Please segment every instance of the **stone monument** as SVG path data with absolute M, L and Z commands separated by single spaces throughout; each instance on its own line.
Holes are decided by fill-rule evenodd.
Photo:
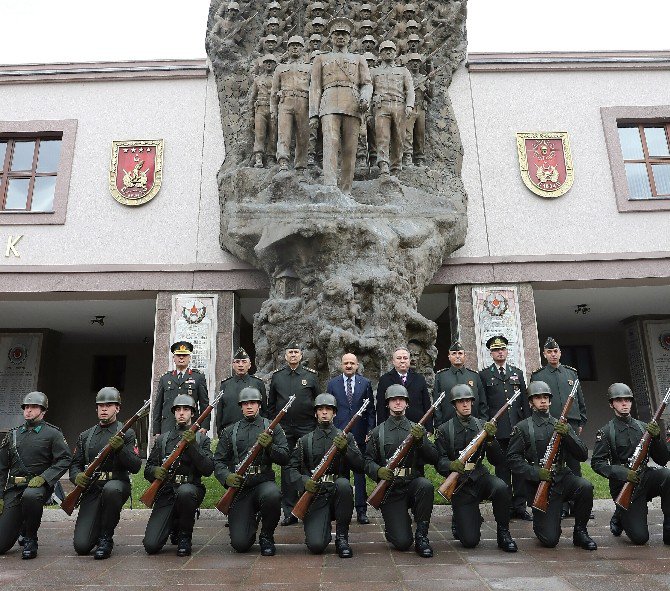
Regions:
M 446 256 L 462 245 L 466 234 L 466 195 L 460 176 L 462 146 L 447 90 L 454 72 L 466 57 L 465 0 L 405 4 L 383 0 L 368 3 L 312 2 L 300 0 L 222 2 L 212 0 L 205 44 L 217 82 L 226 156 L 218 176 L 221 210 L 221 247 L 269 274 L 270 294 L 254 320 L 257 371 L 264 375 L 282 365 L 285 343 L 296 340 L 303 344 L 306 363 L 319 372 L 322 381 L 336 371 L 343 351 L 356 352 L 367 376 L 373 377 L 387 370 L 392 350 L 411 341 L 419 371 L 429 375 L 435 359 L 436 324 L 417 313 L 417 301 Z M 269 75 L 268 47 L 273 47 L 277 61 L 270 99 L 270 119 L 280 122 L 279 148 L 266 146 L 266 158 L 258 157 L 260 139 L 252 110 L 258 98 L 259 77 Z M 421 137 L 413 136 L 413 152 L 406 149 L 406 120 L 413 124 L 420 107 Z M 392 57 L 372 55 L 386 40 Z M 389 140 L 393 150 L 392 171 L 386 163 Z M 375 124 L 392 139 L 375 138 Z M 375 93 L 374 78 L 389 87 Z M 421 105 L 414 107 L 414 94 L 421 94 Z M 386 125 L 385 113 L 393 114 L 392 125 Z M 375 75 L 374 63 L 386 69 Z M 305 87 L 305 71 L 309 71 L 309 88 Z M 305 167 L 305 144 L 310 145 Z M 411 61 L 411 77 L 404 67 Z M 376 146 L 381 146 L 378 164 Z

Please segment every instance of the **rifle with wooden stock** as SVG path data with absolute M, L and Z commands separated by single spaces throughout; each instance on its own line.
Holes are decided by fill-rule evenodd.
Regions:
M 155 479 L 139 500 L 149 508 L 153 506 L 157 494 L 161 487 L 172 477 L 176 463 L 183 453 L 187 445 L 186 441 L 182 439 L 175 447 L 171 454 L 166 458 L 161 467 L 169 472 L 164 480 Z M 210 402 L 195 422 L 190 426 L 189 430 L 195 433 L 201 428 L 201 424 L 205 421 L 225 392 L 220 391 L 216 398 Z
M 311 479 L 318 483 L 328 469 L 338 451 L 335 445 L 331 446 L 313 472 Z M 305 491 L 304 492 L 292 510 L 292 514 L 298 519 L 303 520 L 316 493 Z M 353 416 L 343 430 L 342 434 L 346 436 L 350 432 L 369 404 L 369 400 L 366 399 L 359 410 Z
M 89 487 L 95 480 L 98 469 L 113 450 L 108 443 L 100 450 L 96 456 L 85 469 L 84 473 L 91 481 Z M 72 514 L 74 510 L 79 504 L 80 498 L 83 493 L 88 487 L 84 487 L 77 485 L 62 502 L 60 506 L 68 515 Z M 124 435 L 138 419 L 147 414 L 150 406 L 150 400 L 147 400 L 143 405 L 121 428 L 115 435 Z
M 477 452 L 487 438 L 487 432 L 483 428 L 469 443 L 462 451 L 457 459 L 464 464 L 468 462 Z M 457 472 L 451 472 L 437 490 L 439 494 L 448 501 L 451 501 L 452 496 L 456 492 L 460 474 Z M 520 389 L 516 386 L 514 395 L 499 409 L 490 422 L 496 424 L 502 415 L 510 408 L 513 403 L 521 394 Z M 461 486 L 467 480 L 463 479 Z
M 651 439 L 651 435 L 646 429 L 643 435 L 628 463 L 629 470 L 638 471 L 647 458 Z M 627 481 L 622 488 L 615 500 L 615 504 L 625 510 L 629 509 L 635 487 L 635 483 Z M 652 420 L 652 422 L 658 423 L 670 400 L 670 388 L 668 388 L 665 395 Z
M 551 471 L 558 454 L 562 437 L 560 433 L 554 431 L 548 444 L 543 458 L 541 462 L 541 467 Z M 551 480 L 547 481 L 541 481 L 536 492 L 532 505 L 533 508 L 543 512 L 547 511 L 549 503 L 549 494 L 551 486 Z M 579 385 L 579 381 L 577 378 L 574 383 L 570 394 L 567 399 L 558 422 L 567 423 L 567 417 L 576 396 Z
M 235 473 L 243 477 L 256 458 L 264 448 L 256 441 L 249 450 L 246 455 L 236 468 Z M 239 489 L 236 487 L 230 487 L 216 505 L 216 508 L 225 515 L 228 515 L 230 508 Z M 295 395 L 292 395 L 288 400 L 285 406 L 279 412 L 264 432 L 271 435 L 284 417 L 295 400 Z
M 395 470 L 408 454 L 415 442 L 414 438 L 410 433 L 397 449 L 389 460 L 385 466 L 391 470 Z M 379 509 L 384 498 L 388 488 L 392 484 L 393 480 L 381 480 L 377 485 L 368 498 L 367 503 L 375 509 Z M 430 418 L 445 396 L 447 392 L 442 392 L 438 398 L 434 402 L 418 423 L 423 426 Z

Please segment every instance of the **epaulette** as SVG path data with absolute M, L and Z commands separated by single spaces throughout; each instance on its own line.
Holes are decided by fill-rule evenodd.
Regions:
M 221 383 L 223 383 L 233 378 L 232 374 L 230 377 L 229 375 L 229 377 L 222 380 Z
M 478 375 L 478 372 L 469 368 L 465 367 L 464 369 L 465 369 L 470 372 Z
M 544 366 L 541 366 L 539 367 L 530 373 L 534 374 L 538 372 L 543 369 L 544 369 Z
M 439 373 L 443 372 L 448 370 L 450 368 L 445 368 L 441 369 L 435 372 L 436 376 Z
M 281 367 L 271 372 L 270 375 L 274 375 L 273 374 L 278 372 L 284 369 L 285 369 L 286 366 L 282 366 L 284 367 Z
M 189 368 L 193 374 L 194 373 L 203 374 L 201 373 L 204 373 L 199 370 L 195 368 Z
M 303 366 L 304 369 L 312 373 L 316 374 L 319 373 L 315 370 L 305 366 Z
M 575 372 L 576 374 L 577 372 L 578 371 L 574 368 L 570 366 L 563 364 L 563 366 Z
M 604 436 L 604 431 L 602 430 L 598 430 L 600 431 L 597 431 L 595 439 L 596 441 L 597 442 L 602 440 Z
M 57 426 L 52 424 L 45 421 L 44 420 L 44 424 L 45 424 L 59 431 L 63 431 Z

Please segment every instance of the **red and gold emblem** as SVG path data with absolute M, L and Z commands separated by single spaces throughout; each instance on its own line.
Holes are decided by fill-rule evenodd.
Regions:
M 570 146 L 567 132 L 539 132 L 535 133 L 516 133 L 519 162 L 522 179 L 527 188 L 537 195 L 550 198 L 562 196 L 572 187 L 574 176 Z
M 158 192 L 161 186 L 162 178 L 163 140 L 135 140 L 131 141 L 114 141 L 112 147 L 109 183 L 111 193 L 115 200 L 122 204 L 132 206 L 141 205 L 151 200 Z

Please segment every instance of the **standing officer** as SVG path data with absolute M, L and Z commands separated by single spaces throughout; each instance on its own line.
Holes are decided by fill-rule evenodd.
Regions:
M 88 555 L 96 544 L 95 559 L 106 559 L 110 557 L 114 546 L 113 535 L 120 518 L 121 510 L 131 493 L 130 473 L 136 474 L 140 470 L 142 461 L 135 451 L 136 439 L 134 431 L 130 428 L 125 434 L 118 434 L 123 425 L 117 418 L 121 405 L 121 395 L 115 387 L 104 387 L 97 393 L 96 400 L 98 423 L 80 434 L 77 441 L 73 460 L 69 470 L 70 480 L 75 484 L 84 488 L 74 530 L 74 548 L 78 555 Z M 93 479 L 86 476 L 85 469 L 97 455 L 108 443 L 113 450 L 101 465 Z
M 278 62 L 277 57 L 271 53 L 262 57 L 263 71 L 255 77 L 249 92 L 248 106 L 250 117 L 250 127 L 253 131 L 254 135 L 253 151 L 255 168 L 264 168 L 263 156 L 266 156 L 266 165 L 272 165 L 275 159 L 277 143 L 275 119 L 271 118 L 271 94 L 274 71 Z
M 322 554 L 331 540 L 331 521 L 334 516 L 336 523 L 336 535 L 335 546 L 339 558 L 351 558 L 353 554 L 348 541 L 349 525 L 352 517 L 354 505 L 353 492 L 349 478 L 350 467 L 359 470 L 364 470 L 363 458 L 354 438 L 351 433 L 344 435 L 342 431 L 333 425 L 333 419 L 337 411 L 337 402 L 332 394 L 319 394 L 314 403 L 315 414 L 318 423 L 315 430 L 300 438 L 292 453 L 289 465 L 292 481 L 301 483 L 304 490 L 316 494 L 304 519 L 305 542 L 309 550 L 315 554 Z M 312 481 L 311 476 L 332 445 L 336 446 L 338 452 L 324 475 L 319 482 Z
M 368 400 L 368 406 L 362 415 L 355 424 L 352 431 L 353 436 L 359 449 L 364 452 L 368 433 L 376 425 L 375 416 L 373 388 L 370 381 L 357 373 L 359 365 L 356 355 L 348 353 L 342 356 L 341 364 L 342 374 L 330 380 L 327 387 L 327 392 L 334 396 L 339 410 L 332 421 L 337 429 L 343 429 L 362 406 L 365 400 Z M 366 479 L 363 467 L 354 471 L 355 503 L 358 524 L 370 524 L 366 511 Z
M 490 366 L 482 370 L 479 375 L 485 390 L 486 398 L 490 418 L 494 416 L 516 391 L 520 390 L 521 394 L 497 423 L 496 439 L 506 455 L 513 427 L 520 421 L 530 416 L 530 409 L 527 402 L 525 380 L 521 369 L 506 363 L 508 352 L 507 347 L 508 341 L 502 334 L 488 339 L 486 345 L 490 352 L 493 362 Z M 509 486 L 512 493 L 512 500 L 511 517 L 529 521 L 533 519 L 526 509 L 526 501 L 523 483 L 513 479 L 507 462 L 503 461 L 495 466 L 496 476 L 501 479 Z
M 415 551 L 420 557 L 428 558 L 433 556 L 433 551 L 428 538 L 428 533 L 434 498 L 434 486 L 424 475 L 424 463 L 436 464 L 438 451 L 428 438 L 424 426 L 412 422 L 404 415 L 409 403 L 409 394 L 404 386 L 395 383 L 385 391 L 385 398 L 391 415 L 370 433 L 365 453 L 366 473 L 376 481 L 385 480 L 392 481 L 380 509 L 384 520 L 385 538 L 397 549 L 403 551 L 408 550 L 412 544 L 411 519 L 407 511 L 411 510 L 417 525 L 414 540 Z M 396 471 L 386 467 L 389 460 L 410 433 L 414 437 L 415 443 Z
M 555 547 L 560 540 L 562 503 L 570 499 L 574 502 L 575 522 L 573 533 L 573 544 L 587 550 L 597 550 L 597 545 L 588 534 L 587 525 L 593 502 L 593 485 L 587 480 L 574 474 L 566 464 L 567 457 L 572 456 L 578 461 L 585 461 L 588 456 L 588 450 L 569 424 L 558 421 L 549 412 L 552 394 L 548 385 L 541 381 L 533 381 L 527 391 L 533 413 L 514 427 L 508 449 L 507 460 L 513 473 L 526 481 L 526 498 L 533 498 L 541 481 L 551 482 L 548 510 L 544 513 L 533 508 L 533 529 L 541 544 L 546 547 Z M 560 447 L 551 471 L 540 465 L 550 440 L 554 432 L 561 434 Z
M 180 341 L 173 344 L 171 348 L 175 369 L 167 372 L 160 378 L 153 408 L 153 432 L 155 436 L 172 430 L 175 425 L 175 419 L 172 409 L 176 395 L 185 394 L 198 401 L 201 414 L 209 403 L 206 377 L 199 370 L 189 367 L 193 345 L 186 341 Z M 206 433 L 209 429 L 209 417 L 203 422 L 201 433 Z
M 450 392 L 450 399 L 455 408 L 456 415 L 441 425 L 436 431 L 436 444 L 439 456 L 436 466 L 438 472 L 446 477 L 452 472 L 459 472 L 458 486 L 452 497 L 453 520 L 456 536 L 464 547 L 471 548 L 479 545 L 481 533 L 481 515 L 478 504 L 485 499 L 492 501 L 493 511 L 497 526 L 497 546 L 506 552 L 517 552 L 517 546 L 509 531 L 511 492 L 507 485 L 500 478 L 492 475 L 482 463 L 485 457 L 496 467 L 506 460 L 499 442 L 495 439 L 496 425 L 471 416 L 472 404 L 475 398 L 472 388 L 464 383 L 453 387 Z M 465 464 L 458 459 L 461 453 L 483 428 L 487 434 L 487 439 L 472 458 Z
M 591 463 L 595 472 L 608 479 L 612 498 L 616 498 L 626 482 L 632 482 L 635 486 L 629 510 L 623 510 L 617 507 L 616 514 L 621 527 L 633 544 L 640 545 L 645 544 L 649 539 L 647 502 L 657 496 L 661 498 L 661 505 L 664 516 L 663 527 L 663 542 L 670 545 L 670 470 L 664 467 L 648 467 L 646 460 L 637 472 L 628 468 L 628 462 L 645 432 L 651 435 L 648 456 L 659 466 L 664 466 L 670 459 L 668 447 L 661 436 L 661 429 L 656 422 L 644 423 L 631 417 L 630 412 L 634 396 L 628 385 L 621 383 L 614 383 L 608 389 L 609 404 L 616 416 L 597 432 Z
M 488 420 L 489 412 L 484 388 L 478 372 L 465 367 L 466 355 L 464 348 L 460 341 L 456 340 L 450 345 L 448 356 L 451 367 L 436 371 L 433 395 L 435 401 L 442 392 L 450 392 L 451 388 L 457 384 L 466 384 L 472 389 L 475 396 L 475 400 L 472 405 L 472 415 L 478 418 Z M 454 406 L 445 398 L 435 410 L 434 423 L 436 427 L 455 416 Z
M 175 418 L 175 427 L 157 438 L 147 460 L 144 472 L 145 477 L 150 483 L 157 479 L 165 481 L 157 495 L 145 532 L 143 544 L 147 554 L 156 554 L 162 549 L 173 529 L 177 531 L 177 556 L 183 557 L 191 554 L 192 534 L 195 521 L 195 514 L 205 495 L 205 488 L 201 481 L 201 476 L 210 476 L 214 469 L 209 437 L 199 432 L 194 434 L 189 428 L 196 412 L 196 404 L 194 398 L 180 393 L 174 400 L 172 408 Z M 176 465 L 173 475 L 161 466 L 181 440 L 188 442 Z
M 260 415 L 262 396 L 258 388 L 246 387 L 239 393 L 239 405 L 244 418 L 225 428 L 219 440 L 214 458 L 216 478 L 223 486 L 238 488 L 228 519 L 231 544 L 237 552 L 247 552 L 254 543 L 258 526 L 257 515 L 260 514 L 261 528 L 259 539 L 260 552 L 262 556 L 273 556 L 276 552 L 274 541 L 274 533 L 280 518 L 281 494 L 276 484 L 272 464 L 286 465 L 289 458 L 288 444 L 282 427 L 278 425 L 273 434 L 265 433 L 271 421 Z M 263 448 L 243 477 L 235 473 L 235 469 L 256 442 Z
M 60 429 L 44 421 L 44 417 L 48 408 L 48 397 L 41 392 L 31 392 L 24 397 L 21 405 L 25 422 L 22 426 L 9 430 L 0 445 L 0 555 L 6 553 L 18 539 L 20 532 L 24 532 L 22 559 L 32 559 L 37 556 L 38 544 L 37 532 L 40 526 L 44 504 L 52 494 L 54 486 L 69 467 L 72 455 Z
M 420 54 L 412 52 L 407 57 L 407 66 L 411 73 L 415 95 L 415 108 L 413 112 L 407 119 L 403 152 L 403 164 L 410 166 L 414 164 L 422 167 L 425 163 L 425 145 L 426 113 L 433 96 L 434 84 L 431 75 L 423 76 L 420 72 L 423 62 L 423 58 Z
M 282 424 L 288 442 L 289 454 L 293 451 L 299 438 L 313 430 L 316 424 L 313 407 L 314 400 L 319 393 L 319 387 L 316 371 L 301 365 L 302 355 L 301 346 L 297 343 L 293 342 L 286 347 L 285 358 L 287 365 L 273 372 L 271 379 L 268 398 L 268 412 L 270 418 L 274 418 L 277 414 L 286 404 L 292 394 L 297 397 L 282 420 Z M 282 507 L 284 515 L 281 525 L 286 526 L 299 522 L 291 513 L 298 496 L 297 488 L 290 480 L 289 473 L 287 467 L 281 467 L 281 478 Z
M 224 394 L 216 408 L 216 432 L 220 438 L 223 429 L 243 418 L 243 414 L 239 404 L 239 395 L 243 388 L 256 388 L 261 394 L 261 405 L 260 412 L 261 416 L 267 416 L 267 400 L 265 384 L 262 380 L 249 373 L 251 366 L 251 361 L 247 352 L 241 346 L 233 356 L 232 365 L 233 372 L 231 376 L 221 382 L 220 389 Z
M 530 381 L 544 381 L 555 395 L 551 401 L 550 414 L 556 418 L 560 418 L 562 410 L 578 376 L 576 369 L 560 363 L 561 353 L 559 345 L 552 337 L 548 337 L 544 345 L 543 356 L 547 361 L 547 365 L 533 372 Z M 579 437 L 587 420 L 586 407 L 581 385 L 578 385 L 575 403 L 571 408 L 567 418 L 570 425 Z M 581 464 L 571 455 L 567 460 L 568 467 L 576 476 L 581 476 Z M 567 517 L 572 511 L 571 505 L 566 503 L 563 508 L 562 517 Z

